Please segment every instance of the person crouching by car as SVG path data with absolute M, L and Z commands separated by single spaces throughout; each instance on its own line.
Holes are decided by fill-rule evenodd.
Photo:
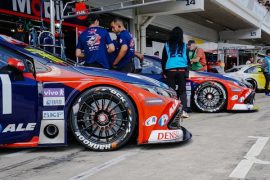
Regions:
M 109 34 L 107 30 L 99 26 L 99 16 L 94 14 L 90 14 L 92 15 L 89 15 L 87 20 L 89 24 L 89 28 L 88 28 L 83 32 L 82 33 L 79 38 L 76 51 L 76 57 L 85 59 L 85 66 L 96 67 L 110 69 L 111 65 L 108 58 L 108 53 L 111 53 L 115 51 L 115 48 L 113 44 Z
M 270 73 L 270 50 L 269 48 L 266 52 L 266 56 L 264 58 L 262 62 L 262 69 L 266 80 L 265 89 L 265 94 L 268 96 L 270 96 L 269 89 Z
M 188 51 L 189 57 L 191 64 L 191 70 L 196 71 L 207 71 L 207 66 L 206 57 L 203 49 L 197 47 L 197 46 L 194 40 L 190 40 L 189 42 L 188 40 Z
M 186 111 L 187 111 L 187 103 L 186 84 L 186 80 L 188 72 L 189 57 L 188 57 L 186 44 L 184 43 L 183 38 L 183 30 L 179 27 L 175 27 L 171 32 L 170 34 L 169 41 L 165 44 L 162 55 L 162 69 L 169 86 L 174 89 L 176 90 L 178 98 L 181 100 L 183 107 L 183 112 L 182 117 L 188 118 L 189 116 Z

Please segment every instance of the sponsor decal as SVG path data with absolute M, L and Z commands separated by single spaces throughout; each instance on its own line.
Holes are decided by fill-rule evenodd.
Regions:
M 44 88 L 43 93 L 43 105 L 46 106 L 64 106 L 65 104 L 65 97 L 64 88 Z
M 240 97 L 238 101 L 241 103 L 243 103 L 245 98 L 244 97 Z
M 165 126 L 168 122 L 169 118 L 167 114 L 163 114 L 165 115 L 162 115 L 158 122 L 159 126 Z
M 43 119 L 46 120 L 53 120 L 62 119 L 60 120 L 64 119 L 64 112 L 63 110 L 61 111 L 43 111 Z
M 3 6 L 5 5 L 4 9 L 17 12 L 20 13 L 26 14 L 37 17 L 40 17 L 40 13 L 41 9 L 40 10 L 41 4 L 41 2 L 43 2 L 42 9 L 42 11 L 43 17 L 48 18 L 50 18 L 50 2 L 44 2 L 39 0 L 10 0 L 7 2 L 5 2 Z M 63 11 L 64 4 L 61 1 L 57 3 L 55 3 L 55 8 L 54 6 L 55 12 L 55 16 L 56 20 L 60 20 L 61 19 L 61 15 Z
M 21 123 L 17 125 L 15 124 L 9 124 L 4 128 L 3 129 L 1 125 L 0 130 L 1 130 L 0 132 L 4 133 L 13 132 L 21 132 L 30 131 L 34 131 L 35 127 L 36 127 L 36 123 L 30 123 L 24 124 L 26 123 Z
M 250 94 L 252 91 L 250 90 L 245 94 L 245 98 L 247 98 Z
M 120 98 L 120 99 L 124 104 L 126 102 L 125 98 L 119 93 L 112 89 L 110 89 L 110 92 L 115 95 L 119 98 Z
M 168 141 L 166 142 L 182 141 L 183 139 L 183 131 L 180 129 L 176 130 L 156 130 L 152 131 L 152 132 L 149 138 L 148 142 L 164 142 Z
M 169 110 L 169 116 L 171 117 L 174 112 L 176 111 L 177 107 L 177 106 L 179 103 L 179 101 L 177 100 L 175 100 L 172 106 Z
M 238 99 L 238 95 L 234 95 L 231 99 L 232 101 L 233 99 L 233 101 Z
M 65 97 L 44 97 L 43 100 L 43 106 L 64 106 L 65 104 Z
M 157 117 L 156 116 L 152 116 L 148 118 L 145 122 L 145 126 L 151 126 L 156 124 L 157 122 Z
M 186 89 L 187 91 L 191 91 L 192 90 L 191 86 L 191 82 L 186 82 Z
M 105 150 L 110 149 L 112 148 L 112 144 L 108 144 L 102 145 L 96 144 L 92 142 L 91 142 L 88 140 L 83 136 L 82 136 L 80 132 L 75 132 L 75 134 L 81 142 L 89 147 L 94 149 Z
M 43 96 L 46 97 L 64 97 L 64 88 L 44 88 L 43 92 Z

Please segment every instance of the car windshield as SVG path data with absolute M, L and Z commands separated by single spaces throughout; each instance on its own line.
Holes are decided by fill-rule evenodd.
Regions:
M 25 47 L 24 49 L 30 52 L 51 62 L 52 63 L 59 65 L 68 66 L 72 65 L 72 66 L 76 63 L 71 60 L 67 59 L 68 60 L 64 60 L 56 56 L 51 53 L 41 49 L 35 47 L 29 46 Z
M 235 72 L 239 71 L 242 67 L 235 67 L 233 68 L 232 68 L 228 70 L 225 71 L 226 73 L 231 72 Z

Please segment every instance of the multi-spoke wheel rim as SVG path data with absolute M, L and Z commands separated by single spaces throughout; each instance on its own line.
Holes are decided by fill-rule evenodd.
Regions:
M 197 102 L 199 106 L 203 109 L 208 110 L 213 110 L 220 109 L 220 108 L 224 103 L 225 99 L 224 94 L 221 90 L 221 89 L 214 87 L 209 85 L 203 88 L 198 91 L 198 95 Z
M 125 135 L 128 127 L 129 115 L 130 111 L 125 102 L 116 96 L 108 93 L 95 93 L 92 95 L 87 97 L 80 105 L 79 110 L 77 114 L 75 123 L 76 123 L 78 129 L 84 137 L 86 137 L 89 141 L 100 144 L 104 143 L 105 144 L 111 143 Z

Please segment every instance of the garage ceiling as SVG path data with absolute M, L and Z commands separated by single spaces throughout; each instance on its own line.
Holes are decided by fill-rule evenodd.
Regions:
M 181 14 L 177 15 L 184 18 L 202 25 L 213 29 L 219 32 L 225 30 L 234 30 L 245 29 L 254 27 L 249 23 L 244 21 L 239 17 L 219 6 L 210 0 L 205 0 L 205 11 L 191 13 Z

